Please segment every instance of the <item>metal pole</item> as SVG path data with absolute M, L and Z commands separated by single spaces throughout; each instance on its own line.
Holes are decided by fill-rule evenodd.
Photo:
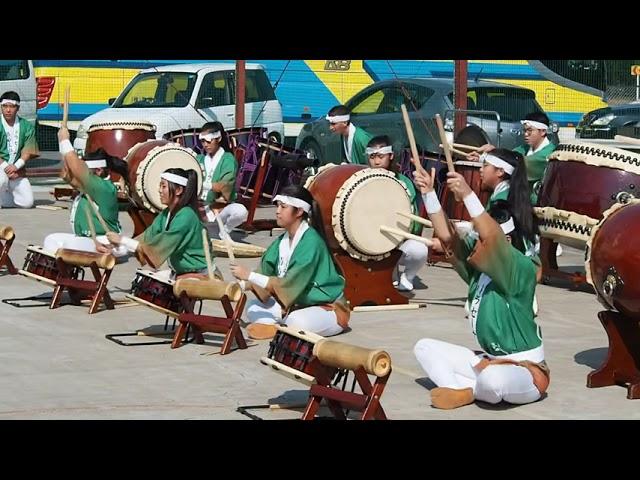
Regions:
M 640 100 L 640 75 L 636 75 L 636 101 Z
M 467 109 L 467 90 L 468 68 L 468 64 L 467 60 L 454 60 L 454 109 L 465 110 Z M 466 113 L 455 113 L 454 134 L 455 135 L 466 126 L 467 118 Z
M 236 60 L 236 106 L 235 110 L 236 128 L 245 128 L 245 60 Z

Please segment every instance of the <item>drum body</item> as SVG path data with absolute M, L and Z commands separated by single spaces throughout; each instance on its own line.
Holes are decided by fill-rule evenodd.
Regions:
M 55 285 L 59 272 L 56 262 L 56 255 L 48 252 L 41 247 L 29 244 L 23 267 L 18 273 L 28 277 L 51 285 Z M 72 272 L 72 278 L 78 279 L 82 270 L 80 267 L 73 267 Z
M 310 362 L 313 356 L 313 349 L 316 342 L 324 337 L 312 333 L 285 327 L 277 326 L 278 330 L 270 343 L 268 352 L 266 357 L 261 358 L 261 363 L 271 367 L 279 373 L 306 384 L 310 385 L 317 382 L 310 367 Z
M 174 295 L 173 291 L 174 281 L 162 278 L 153 272 L 142 270 L 138 270 L 131 286 L 131 293 L 126 295 L 130 299 L 173 317 L 177 318 L 183 310 L 180 300 Z
M 140 208 L 157 213 L 166 207 L 161 203 L 159 193 L 160 175 L 169 168 L 182 168 L 186 170 L 192 169 L 196 171 L 198 179 L 198 196 L 202 188 L 203 174 L 201 166 L 197 161 L 195 153 L 191 150 L 165 140 L 150 140 L 143 143 L 139 143 L 130 149 L 125 159 L 128 163 L 130 196 L 133 202 Z
M 640 320 L 640 245 L 640 201 L 634 200 L 626 204 L 616 204 L 603 213 L 603 219 L 592 229 L 591 236 L 588 240 L 585 265 L 587 280 L 594 288 L 601 303 L 609 310 L 615 310 L 636 321 Z
M 563 143 L 550 155 L 535 210 L 540 222 L 541 236 L 579 248 L 584 248 L 593 228 L 603 217 L 603 213 L 613 205 L 628 194 L 637 196 L 640 189 L 640 155 L 625 150 L 584 143 Z
M 397 212 L 412 213 L 409 193 L 403 183 L 396 179 L 393 173 L 383 169 L 374 169 L 361 165 L 335 165 L 329 164 L 320 170 L 318 174 L 307 181 L 307 185 L 317 204 L 322 221 L 323 233 L 330 250 L 344 250 L 352 257 L 359 260 L 380 260 L 388 256 L 403 240 L 395 236 L 380 232 L 380 226 L 384 225 L 409 232 L 411 221 L 405 217 L 398 215 Z
M 438 172 L 438 179 L 440 186 L 440 202 L 444 211 L 450 219 L 470 221 L 471 219 L 463 203 L 456 201 L 454 195 L 448 188 L 446 183 L 448 170 L 445 167 Z M 466 182 L 477 195 L 483 205 L 486 205 L 490 197 L 491 193 L 486 191 L 482 191 L 481 186 L 482 182 L 480 172 L 482 166 L 482 162 L 456 161 L 454 163 L 455 171 L 463 176 Z

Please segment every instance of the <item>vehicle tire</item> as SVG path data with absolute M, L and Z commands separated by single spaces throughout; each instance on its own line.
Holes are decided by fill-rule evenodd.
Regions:
M 281 144 L 282 144 L 282 141 L 279 133 L 277 132 L 272 132 L 268 134 L 268 138 L 271 139 L 272 139 Z
M 314 139 L 310 139 L 306 141 L 302 145 L 301 149 L 307 152 L 318 160 L 320 165 L 324 164 L 321 153 L 321 150 L 319 145 Z

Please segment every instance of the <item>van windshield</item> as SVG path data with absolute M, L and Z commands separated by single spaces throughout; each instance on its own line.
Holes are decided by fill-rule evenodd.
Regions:
M 113 108 L 147 108 L 170 107 L 183 107 L 187 106 L 191 97 L 197 77 L 197 73 L 173 72 L 151 72 L 137 75 L 113 104 Z
M 25 79 L 29 78 L 29 68 L 27 60 L 0 60 L 0 81 Z
M 469 87 L 467 94 L 468 110 L 480 110 L 497 111 L 500 115 L 501 121 L 512 122 L 517 122 L 523 119 L 528 114 L 534 112 L 542 112 L 541 108 L 535 99 L 535 92 L 529 89 L 513 88 L 489 87 Z M 449 99 L 453 104 L 453 93 L 449 93 Z M 478 117 L 483 117 L 486 115 L 478 115 Z M 489 114 L 486 118 L 492 118 Z

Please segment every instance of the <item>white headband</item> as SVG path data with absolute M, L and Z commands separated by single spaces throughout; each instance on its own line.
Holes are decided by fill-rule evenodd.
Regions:
M 169 173 L 165 172 L 161 174 L 161 178 L 173 183 L 176 184 L 183 186 L 187 186 L 188 180 L 187 178 L 171 173 Z
M 218 132 L 210 132 L 206 134 L 199 134 L 199 139 L 201 140 L 212 141 L 213 139 L 217 139 L 222 137 L 222 135 L 220 131 L 216 131 Z
M 391 146 L 385 146 L 383 147 L 367 147 L 365 151 L 366 155 L 379 154 L 389 154 L 393 153 L 393 147 Z
M 547 130 L 548 126 L 543 123 L 535 121 L 529 120 L 522 120 L 520 123 L 525 126 L 529 125 L 530 127 L 542 130 Z
M 351 115 L 348 114 L 344 115 L 340 115 L 332 116 L 326 115 L 326 120 L 327 120 L 331 123 L 346 122 L 350 121 L 350 116 Z
M 515 230 L 515 225 L 512 217 L 509 220 L 505 222 L 500 224 L 500 226 L 504 234 L 508 234 Z
M 281 195 L 275 195 L 277 196 L 273 199 L 273 203 L 279 201 L 284 204 L 303 209 L 307 213 L 309 213 L 311 209 L 311 205 L 305 201 L 301 199 L 293 197 Z
M 5 105 L 6 104 L 19 106 L 21 102 L 10 99 L 3 99 L 0 103 L 1 105 Z
M 502 168 L 507 174 L 512 175 L 515 169 L 512 165 L 496 156 L 490 154 L 484 153 L 480 158 L 481 161 L 489 163 L 494 166 L 498 168 Z
M 97 168 L 106 167 L 107 163 L 105 159 L 97 159 L 93 160 L 89 160 L 85 161 L 86 164 L 89 169 L 93 169 Z

